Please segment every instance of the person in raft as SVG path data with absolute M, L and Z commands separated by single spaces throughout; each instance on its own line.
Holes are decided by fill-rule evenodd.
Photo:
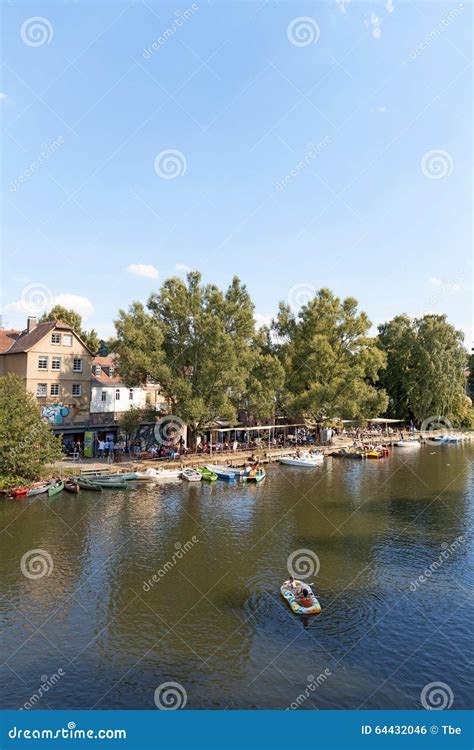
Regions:
M 302 595 L 303 589 L 301 583 L 295 581 L 294 577 L 290 575 L 288 580 L 284 582 L 284 586 L 294 593 L 295 597 L 297 598 Z
M 312 598 L 308 589 L 304 588 L 302 592 L 302 595 L 298 596 L 296 596 L 297 601 L 300 606 L 306 608 L 310 608 L 312 605 Z

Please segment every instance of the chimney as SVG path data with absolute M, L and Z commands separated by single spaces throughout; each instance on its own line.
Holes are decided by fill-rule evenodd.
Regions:
M 27 321 L 27 333 L 29 333 L 34 330 L 37 325 L 37 321 L 36 317 L 30 316 L 28 316 Z

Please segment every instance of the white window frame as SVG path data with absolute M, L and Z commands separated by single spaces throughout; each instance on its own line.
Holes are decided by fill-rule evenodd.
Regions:
M 107 392 L 106 390 L 102 390 L 101 395 L 101 401 L 102 403 L 106 403 L 107 401 Z
M 36 394 L 37 398 L 46 398 L 47 396 L 47 383 L 37 383 L 36 388 Z M 41 386 L 44 391 L 45 392 L 40 393 L 39 390 Z
M 75 397 L 81 397 L 82 395 L 82 384 L 78 383 L 74 383 L 73 385 L 72 383 L 72 396 Z M 76 393 L 74 392 L 75 388 L 80 392 Z
M 120 401 L 121 399 L 121 390 L 120 388 L 116 388 L 115 391 L 115 399 L 116 401 Z
M 37 369 L 39 370 L 46 371 L 49 369 L 49 357 L 45 355 L 39 355 L 38 358 L 38 365 Z M 40 366 L 41 361 L 45 361 L 45 367 Z
M 95 366 L 94 364 L 94 373 L 96 377 L 101 375 L 102 370 L 101 366 L 96 364 Z
M 73 342 L 73 338 L 72 334 L 63 334 L 63 345 L 68 346 L 72 346 Z
M 51 370 L 57 372 L 61 371 L 62 367 L 62 360 L 61 356 L 53 356 L 51 360 Z M 56 364 L 60 364 L 59 365 L 58 367 L 53 366 Z
M 74 357 L 73 360 L 73 372 L 83 372 L 83 362 L 82 358 L 76 357 Z M 76 368 L 76 362 L 80 363 L 80 369 Z
M 51 383 L 50 386 L 50 396 L 54 397 L 55 396 L 59 396 L 60 394 L 60 384 L 58 383 Z M 53 388 L 58 390 L 57 391 L 56 393 L 53 393 Z
M 54 345 L 61 345 L 61 334 L 56 332 L 53 332 L 51 335 L 51 344 Z M 54 340 L 56 338 L 59 340 Z

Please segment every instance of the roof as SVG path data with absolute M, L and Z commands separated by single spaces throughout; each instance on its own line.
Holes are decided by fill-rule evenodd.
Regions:
M 38 324 L 28 333 L 26 329 L 22 331 L 0 331 L 0 353 L 7 354 L 23 353 L 29 350 L 46 336 L 50 332 L 55 329 L 66 330 L 74 334 L 87 350 L 88 348 L 76 333 L 70 325 L 63 321 L 57 320 Z M 10 345 L 7 344 L 10 340 Z
M 92 384 L 123 386 L 123 383 L 121 377 L 116 371 L 116 362 L 112 356 L 100 357 L 102 356 L 95 356 L 92 362 L 92 368 L 98 365 L 101 367 L 101 371 L 99 375 L 97 375 L 93 372 L 91 380 Z M 111 377 L 108 372 L 108 368 L 114 367 L 114 373 Z

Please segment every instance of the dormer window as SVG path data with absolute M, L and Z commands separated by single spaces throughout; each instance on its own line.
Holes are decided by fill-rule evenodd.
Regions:
M 100 376 L 102 371 L 102 369 L 100 365 L 95 365 L 94 368 L 94 372 L 95 376 Z
M 113 365 L 112 364 L 109 368 L 109 376 L 112 377 L 114 376 L 115 369 Z

